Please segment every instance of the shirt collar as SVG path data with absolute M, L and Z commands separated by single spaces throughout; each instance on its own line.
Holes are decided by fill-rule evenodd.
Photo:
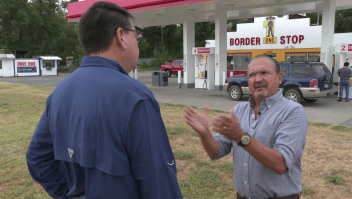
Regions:
M 269 107 L 273 105 L 283 97 L 281 90 L 279 89 L 277 93 L 261 101 L 260 106 L 265 106 L 269 108 Z M 250 107 L 253 108 L 255 101 L 253 97 L 249 97 Z
M 116 61 L 102 57 L 98 56 L 85 56 L 83 59 L 80 67 L 106 67 L 114 69 L 126 75 L 128 75 L 124 68 Z

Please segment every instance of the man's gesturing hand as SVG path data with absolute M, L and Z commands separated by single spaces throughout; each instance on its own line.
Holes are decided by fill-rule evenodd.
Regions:
M 235 141 L 237 144 L 245 133 L 244 132 L 241 128 L 240 123 L 238 119 L 235 115 L 231 109 L 229 117 L 228 115 L 221 114 L 213 118 L 213 120 L 211 124 L 214 126 L 212 129 L 213 130 L 220 133 L 224 135 L 229 139 Z
M 209 106 L 205 104 L 204 105 L 204 112 L 205 113 L 201 114 L 194 109 L 190 107 L 186 108 L 185 111 L 186 112 L 185 117 L 187 124 L 191 126 L 194 130 L 200 134 L 200 136 L 204 135 L 205 133 L 209 132 L 209 119 L 208 112 Z

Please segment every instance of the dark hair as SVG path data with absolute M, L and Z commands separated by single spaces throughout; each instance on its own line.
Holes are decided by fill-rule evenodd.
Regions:
M 84 13 L 81 17 L 79 23 L 78 34 L 81 45 L 86 55 L 98 52 L 103 52 L 108 50 L 116 33 L 118 27 L 125 29 L 131 28 L 131 20 L 133 20 L 133 16 L 129 12 L 123 8 L 113 3 L 101 1 L 95 3 L 87 10 Z M 127 33 L 130 31 L 124 31 Z
M 349 62 L 345 62 L 344 65 L 345 66 L 349 66 Z
M 270 60 L 274 65 L 273 67 L 275 68 L 277 74 L 281 73 L 280 72 L 280 67 L 278 63 L 275 59 L 272 58 L 272 56 L 264 55 L 259 55 L 255 57 L 254 57 L 252 61 L 250 62 L 252 62 L 257 59 L 261 58 L 265 58 Z

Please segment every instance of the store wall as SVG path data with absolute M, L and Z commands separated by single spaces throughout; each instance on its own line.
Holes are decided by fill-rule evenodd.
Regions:
M 264 43 L 265 38 L 267 35 L 268 28 L 264 26 L 264 22 L 267 21 L 266 17 L 255 18 L 253 23 L 237 24 L 237 32 L 227 32 L 227 50 L 254 50 L 259 49 L 263 50 L 272 49 L 291 49 L 314 48 L 320 48 L 321 44 L 321 26 L 310 26 L 310 18 L 288 19 L 288 15 L 280 18 L 276 17 L 272 21 L 274 22 L 273 27 L 273 36 L 276 37 L 276 43 Z M 338 43 L 352 43 L 352 33 L 340 33 L 334 35 L 334 45 Z M 215 40 L 206 40 L 206 47 L 215 47 Z

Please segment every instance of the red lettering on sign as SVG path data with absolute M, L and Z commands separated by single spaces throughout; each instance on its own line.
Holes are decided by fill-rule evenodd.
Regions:
M 285 44 L 285 36 L 281 36 L 280 39 L 281 41 L 280 42 L 281 44 Z
M 249 38 L 230 38 L 230 45 L 229 43 L 230 46 L 237 45 L 235 46 L 242 45 L 260 45 L 260 40 L 262 40 L 258 37 L 253 37 Z
M 352 51 L 352 44 L 349 44 L 348 47 L 348 51 Z
M 238 46 L 240 42 L 238 37 L 237 39 L 236 37 L 235 41 L 235 45 Z
M 287 38 L 287 44 L 290 44 L 290 40 L 291 36 L 286 36 Z
M 240 41 L 240 45 L 244 45 L 244 38 L 241 38 Z
M 26 66 L 26 62 L 18 62 L 18 66 Z
M 304 35 L 299 35 L 299 43 L 302 43 L 300 42 L 304 39 Z
M 292 43 L 295 44 L 298 42 L 298 38 L 295 34 L 292 38 Z
M 35 66 L 35 62 L 28 62 L 28 66 Z
M 210 48 L 198 48 L 197 51 L 199 53 L 210 53 Z
M 245 45 L 249 45 L 250 44 L 250 40 L 251 39 L 247 38 L 245 39 L 246 43 Z

